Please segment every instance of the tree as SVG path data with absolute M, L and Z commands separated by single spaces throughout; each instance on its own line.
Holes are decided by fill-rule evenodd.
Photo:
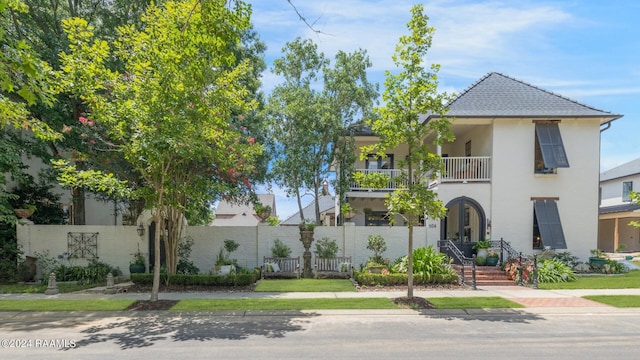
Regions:
M 376 109 L 379 117 L 368 122 L 373 132 L 379 135 L 380 140 L 377 144 L 362 147 L 361 155 L 374 154 L 379 157 L 384 157 L 387 149 L 392 149 L 401 144 L 406 144 L 408 151 L 406 159 L 399 162 L 399 166 L 408 170 L 394 179 L 382 179 L 383 184 L 393 181 L 397 184 L 407 184 L 388 195 L 386 205 L 390 214 L 400 216 L 404 219 L 408 227 L 408 297 L 413 298 L 413 228 L 422 217 L 439 218 L 445 215 L 445 208 L 435 192 L 428 188 L 428 179 L 436 177 L 438 172 L 442 170 L 440 156 L 432 152 L 433 146 L 454 139 L 449 127 L 451 122 L 445 116 L 447 109 L 446 105 L 452 98 L 445 93 L 439 93 L 437 89 L 437 73 L 440 65 L 431 65 L 430 69 L 426 69 L 423 64 L 432 40 L 435 29 L 428 26 L 428 17 L 423 14 L 423 5 L 417 5 L 411 8 L 412 17 L 407 26 L 411 34 L 401 36 L 392 59 L 401 70 L 395 75 L 387 71 L 385 77 L 385 90 L 382 97 L 384 106 Z M 381 179 L 364 176 L 357 179 L 361 183 L 379 187 Z M 430 120 L 424 124 L 420 115 L 431 114 Z M 430 136 L 434 137 L 433 143 L 429 144 L 426 140 Z
M 185 200 L 204 201 L 212 196 L 231 195 L 248 191 L 255 168 L 254 161 L 261 153 L 261 146 L 241 128 L 234 126 L 232 119 L 235 114 L 248 114 L 256 107 L 255 101 L 247 101 L 247 91 L 242 81 L 249 70 L 248 62 L 237 63 L 229 44 L 240 42 L 240 36 L 249 26 L 250 7 L 241 1 L 230 4 L 223 0 L 166 2 L 163 6 L 150 5 L 142 19 L 144 26 L 140 29 L 130 26 L 120 27 L 112 50 L 105 40 L 94 39 L 93 28 L 80 18 L 63 22 L 69 37 L 70 51 L 61 56 L 62 69 L 61 80 L 70 92 L 87 106 L 88 111 L 84 121 L 104 127 L 109 142 L 140 175 L 143 181 L 139 189 L 132 191 L 112 175 L 101 172 L 79 171 L 63 160 L 56 164 L 62 170 L 60 181 L 67 186 L 84 186 L 101 191 L 113 191 L 119 196 L 144 197 L 147 208 L 151 208 L 156 228 L 154 276 L 151 301 L 158 299 L 160 264 L 160 238 L 165 220 L 176 213 L 184 213 L 189 202 Z M 119 71 L 110 70 L 106 64 L 113 55 L 122 65 Z
M 276 161 L 273 167 L 274 176 L 279 184 L 287 188 L 289 196 L 296 196 L 301 222 L 305 221 L 302 210 L 301 198 L 304 191 L 311 191 L 316 200 L 324 182 L 335 159 L 346 152 L 340 152 L 339 140 L 344 134 L 347 128 L 369 113 L 377 96 L 377 86 L 367 82 L 366 71 L 371 65 L 365 50 L 361 50 L 351 53 L 340 51 L 336 54 L 334 67 L 330 62 L 311 40 L 303 40 L 299 38 L 287 43 L 283 50 L 284 56 L 274 61 L 273 73 L 284 77 L 284 82 L 274 88 L 268 102 L 271 131 Z M 319 222 L 319 202 L 315 201 L 315 221 Z

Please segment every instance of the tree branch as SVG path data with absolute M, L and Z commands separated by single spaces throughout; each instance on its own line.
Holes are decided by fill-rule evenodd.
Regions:
M 311 25 L 307 20 L 304 16 L 303 16 L 292 2 L 291 0 L 287 0 L 288 4 L 289 3 L 296 13 L 301 21 L 302 21 L 306 24 L 309 29 L 318 34 L 332 35 L 316 29 L 312 26 L 321 18 L 316 19 Z

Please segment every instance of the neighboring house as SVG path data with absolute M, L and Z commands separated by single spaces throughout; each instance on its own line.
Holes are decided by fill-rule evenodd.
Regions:
M 633 203 L 630 197 L 631 191 L 640 191 L 640 158 L 600 173 L 600 194 L 599 227 L 597 248 L 606 252 L 623 251 L 640 251 L 640 229 L 628 224 L 632 221 L 640 221 L 640 205 Z
M 546 248 L 565 249 L 585 259 L 597 244 L 597 236 L 600 133 L 602 128 L 622 116 L 599 110 L 499 73 L 489 73 L 464 91 L 450 103 L 447 115 L 452 121 L 451 129 L 456 140 L 432 151 L 441 154 L 445 170 L 436 181 L 427 185 L 433 188 L 448 209 L 447 217 L 440 219 L 426 219 L 428 243 L 441 239 L 451 239 L 468 254 L 473 243 L 484 238 L 501 239 L 510 242 L 513 248 L 526 254 Z M 367 189 L 353 183 L 347 195 L 348 201 L 356 210 L 356 216 L 352 220 L 359 226 L 387 225 L 389 221 L 384 201 L 386 194 L 398 186 L 391 182 L 386 189 Z M 407 155 L 407 147 L 400 146 L 388 152 L 387 158 L 378 159 L 372 154 L 365 154 L 364 159 L 355 163 L 356 172 L 380 172 L 391 174 L 405 170 L 397 168 L 398 161 Z M 378 137 L 367 130 L 356 134 L 357 147 L 378 142 Z M 433 115 L 425 116 L 425 122 L 431 121 Z
M 253 203 L 241 204 L 232 203 L 227 201 L 221 200 L 216 207 L 215 218 L 210 224 L 210 226 L 257 226 L 261 221 L 260 217 L 256 214 Z M 271 212 L 270 216 L 277 216 L 275 200 L 275 196 L 272 194 L 257 194 L 258 200 L 262 205 L 271 207 Z
M 318 198 L 320 217 L 320 223 L 324 226 L 336 226 L 336 214 L 335 210 L 336 204 L 336 197 L 330 194 L 326 179 L 323 183 L 323 187 L 321 195 Z M 316 216 L 315 209 L 315 200 L 302 209 L 303 218 L 306 220 L 315 220 Z M 301 222 L 300 212 L 298 211 L 279 224 L 281 225 L 286 226 L 298 226 Z

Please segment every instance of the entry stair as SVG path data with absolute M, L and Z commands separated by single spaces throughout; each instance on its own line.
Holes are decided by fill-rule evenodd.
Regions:
M 509 276 L 500 266 L 476 266 L 476 286 L 517 286 L 517 283 L 513 280 Z M 472 266 L 466 266 L 464 277 L 468 283 L 471 283 L 472 275 Z M 456 264 L 452 264 L 452 266 L 460 277 L 462 277 L 461 273 L 462 269 L 461 265 Z

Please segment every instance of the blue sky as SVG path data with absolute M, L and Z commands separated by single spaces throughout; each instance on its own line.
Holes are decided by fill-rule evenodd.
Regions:
M 600 169 L 606 170 L 640 157 L 640 142 L 636 140 L 640 133 L 640 31 L 640 1 L 613 0 L 513 1 L 482 1 L 442 0 L 422 2 L 436 32 L 427 62 L 441 64 L 439 78 L 441 91 L 459 93 L 489 72 L 499 72 L 599 109 L 624 116 L 602 134 Z M 398 38 L 407 33 L 406 24 L 410 18 L 410 9 L 416 2 L 399 0 L 291 0 L 297 9 L 322 34 L 314 33 L 301 21 L 287 0 L 247 0 L 253 7 L 252 23 L 267 46 L 266 59 L 270 69 L 271 62 L 280 56 L 284 44 L 298 36 L 312 39 L 329 59 L 339 50 L 350 51 L 366 49 L 373 63 L 368 75 L 370 80 L 383 86 L 385 70 L 393 70 L 391 59 Z M 292 201 L 288 201 L 281 190 L 274 189 L 279 217 L 283 219 L 297 210 Z M 269 92 L 280 80 L 268 70 L 262 78 L 264 91 Z M 311 197 L 304 197 L 306 204 Z

